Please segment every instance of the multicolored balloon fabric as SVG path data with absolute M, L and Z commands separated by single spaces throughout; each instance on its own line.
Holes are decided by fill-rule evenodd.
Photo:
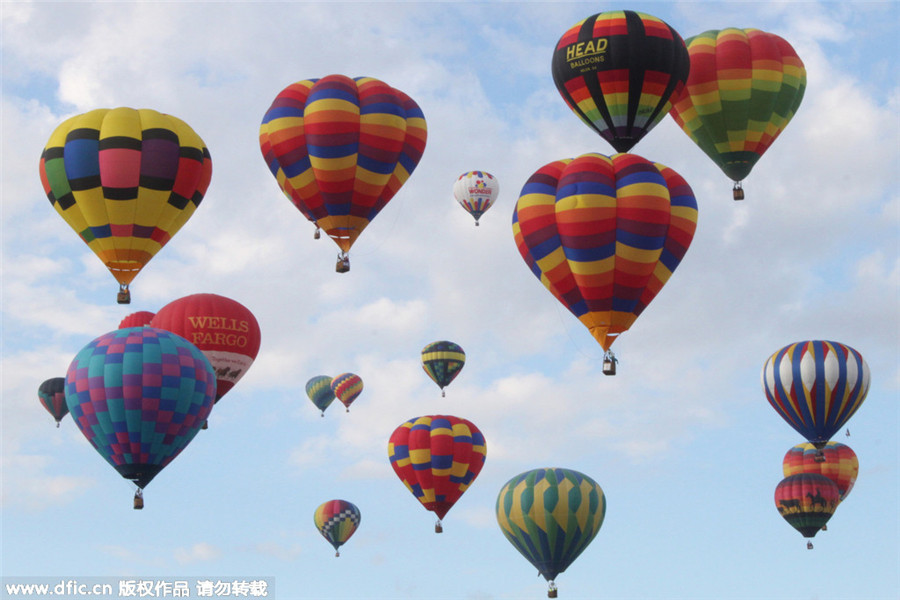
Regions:
M 821 450 L 836 432 L 840 430 L 859 408 L 865 399 L 870 383 L 869 367 L 859 352 L 849 346 L 833 341 L 809 340 L 787 345 L 770 356 L 764 364 L 761 376 L 763 389 L 770 404 L 787 423 L 817 448 Z
M 349 407 L 358 397 L 362 391 L 364 386 L 361 377 L 353 373 L 348 372 L 337 375 L 331 380 L 331 389 L 334 395 L 346 408 L 346 412 L 349 412 Z
M 448 415 L 428 415 L 411 419 L 397 427 L 391 436 L 388 445 L 388 453 L 392 468 L 406 487 L 426 509 L 435 513 L 439 519 L 435 529 L 439 534 L 442 530 L 440 521 L 460 498 L 481 472 L 486 458 L 486 444 L 484 436 L 474 424 L 466 419 Z
M 188 445 L 201 428 L 214 404 L 216 379 L 212 367 L 202 352 L 182 337 L 161 329 L 146 326 L 115 330 L 100 336 L 85 346 L 71 362 L 66 375 L 66 402 L 75 423 L 97 452 L 125 478 L 143 488 Z
M 641 12 L 623 10 L 603 12 L 586 18 L 569 28 L 558 41 L 552 57 L 552 74 L 555 85 L 568 106 L 579 118 L 613 146 L 617 152 L 628 152 L 667 114 L 673 101 L 681 94 L 688 77 L 690 62 L 685 43 L 677 32 L 662 20 Z
M 314 523 L 318 530 L 334 548 L 336 557 L 340 556 L 339 548 L 350 538 L 357 529 L 361 520 L 361 514 L 357 506 L 345 500 L 335 499 L 324 502 L 314 511 Z
M 331 404 L 335 400 L 335 396 L 331 386 L 332 378 L 325 375 L 319 375 L 311 378 L 307 383 L 305 387 L 307 395 L 316 407 L 321 411 L 321 415 L 324 416 L 324 412 Z
M 588 546 L 600 530 L 606 513 L 606 498 L 601 488 L 592 478 L 575 470 L 560 468 L 541 468 L 522 473 L 511 479 L 502 488 L 496 501 L 496 516 L 502 532 L 507 539 L 539 572 L 550 584 L 550 597 L 556 597 L 555 578 L 569 567 Z
M 478 226 L 480 217 L 493 205 L 499 194 L 499 181 L 492 175 L 484 171 L 470 171 L 459 176 L 453 186 L 453 195 L 456 200 L 475 220 L 475 225 Z
M 791 45 L 779 36 L 756 29 L 727 28 L 722 30 L 710 30 L 688 39 L 687 46 L 690 57 L 690 72 L 684 92 L 676 98 L 670 113 L 680 127 L 727 176 L 735 181 L 735 200 L 743 199 L 741 182 L 784 129 L 798 110 L 806 89 L 806 71 L 803 63 Z
M 344 259 L 357 238 L 409 178 L 420 160 L 426 144 L 427 126 L 422 110 L 408 95 L 373 77 L 350 77 L 334 74 L 323 78 L 298 81 L 281 91 L 263 117 L 259 132 L 260 149 L 269 168 L 284 193 L 305 216 L 328 234 L 340 249 L 339 258 Z
M 785 477 L 796 474 L 807 473 L 821 474 L 832 480 L 838 487 L 841 503 L 845 499 L 851 490 L 858 476 L 859 464 L 857 456 L 851 448 L 839 442 L 829 441 L 821 451 L 809 443 L 798 444 L 791 448 L 785 455 L 783 461 L 783 473 Z
M 662 288 L 680 263 L 692 241 L 698 218 L 697 202 L 688 183 L 672 169 L 633 154 L 617 154 L 611 157 L 590 152 L 573 159 L 557 160 L 542 167 L 527 180 L 515 207 L 512 220 L 514 239 L 521 255 L 535 276 L 565 307 L 577 317 L 607 352 L 620 333 L 628 330 Z
M 149 325 L 155 314 L 155 313 L 148 311 L 138 311 L 128 315 L 121 320 L 118 327 L 120 329 Z
M 421 355 L 423 370 L 440 388 L 444 397 L 444 388 L 454 380 L 464 366 L 466 357 L 463 348 L 456 343 L 444 340 L 430 343 L 423 348 Z
M 178 118 L 148 109 L 122 108 L 98 109 L 70 118 L 56 128 L 43 151 L 40 162 L 40 177 L 47 196 L 54 208 L 99 258 L 120 284 L 119 303 L 130 302 L 128 286 L 159 250 L 168 243 L 193 214 L 203 198 L 211 179 L 212 169 L 210 154 L 202 140 L 189 126 Z
M 783 518 L 806 538 L 812 538 L 824 527 L 833 514 L 840 501 L 839 490 L 832 480 L 823 475 L 811 473 L 802 473 L 786 477 L 776 487 L 774 498 L 776 507 Z
M 201 293 L 179 298 L 162 307 L 151 320 L 150 325 L 180 335 L 198 347 L 208 358 L 216 373 L 216 403 L 246 374 L 254 361 L 260 348 L 261 334 L 258 322 L 250 310 L 239 302 L 217 294 Z
M 42 406 L 47 410 L 54 419 L 58 428 L 61 421 L 69 412 L 65 397 L 65 377 L 56 377 L 43 381 L 38 388 L 38 396 Z

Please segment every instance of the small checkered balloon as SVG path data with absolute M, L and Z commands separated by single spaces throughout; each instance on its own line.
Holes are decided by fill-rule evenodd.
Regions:
M 340 556 L 339 549 L 353 534 L 360 524 L 361 514 L 357 506 L 345 500 L 335 499 L 321 504 L 314 512 L 314 523 L 324 538 L 330 542 L 335 550 L 335 556 Z
M 207 358 L 190 342 L 172 333 L 147 326 L 118 329 L 100 336 L 85 346 L 72 361 L 66 374 L 66 402 L 73 420 L 94 448 L 125 478 L 143 488 L 190 443 L 208 417 L 214 403 L 216 384 L 215 374 Z

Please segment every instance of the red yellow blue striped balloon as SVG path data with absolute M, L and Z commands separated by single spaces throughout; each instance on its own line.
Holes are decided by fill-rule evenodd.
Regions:
M 743 199 L 741 182 L 789 123 L 800 106 L 806 87 L 806 71 L 803 63 L 791 45 L 779 36 L 754 29 L 729 28 L 704 32 L 687 40 L 687 46 L 690 57 L 690 73 L 684 93 L 676 99 L 670 113 L 681 128 L 735 183 L 735 199 Z
M 492 175 L 484 171 L 470 171 L 459 176 L 453 186 L 453 195 L 456 200 L 475 220 L 475 225 L 478 226 L 480 217 L 493 205 L 499 194 L 499 181 Z
M 357 506 L 345 500 L 335 499 L 324 502 L 314 510 L 314 524 L 322 535 L 334 548 L 336 557 L 340 556 L 339 548 L 355 533 L 361 521 L 361 514 Z
M 599 532 L 605 517 L 606 499 L 602 489 L 593 479 L 575 470 L 559 468 L 542 468 L 524 472 L 509 480 L 501 489 L 496 502 L 496 516 L 502 532 L 507 539 L 539 572 L 550 584 L 550 597 L 555 597 L 557 575 L 563 572 L 587 547 Z
M 41 404 L 51 415 L 54 419 L 58 428 L 61 421 L 69 412 L 65 397 L 65 377 L 56 377 L 47 380 L 41 383 L 38 390 L 38 394 Z
M 870 383 L 869 367 L 859 352 L 848 346 L 834 341 L 808 340 L 787 345 L 770 356 L 763 366 L 761 377 L 763 389 L 770 404 L 786 422 L 818 449 L 823 449 L 832 436 L 851 418 L 865 399 Z
M 407 488 L 426 509 L 435 513 L 439 519 L 435 529 L 439 534 L 442 530 L 440 521 L 475 480 L 482 469 L 486 458 L 486 441 L 480 430 L 470 420 L 448 415 L 429 415 L 411 419 L 397 427 L 391 436 L 388 445 L 388 453 L 392 468 Z
M 335 74 L 322 78 L 295 82 L 279 93 L 263 117 L 259 132 L 260 149 L 267 164 L 285 194 L 303 214 L 331 237 L 341 250 L 341 257 L 345 257 L 357 238 L 409 178 L 421 158 L 427 140 L 427 125 L 421 109 L 409 96 L 377 79 L 369 77 L 350 77 Z
M 824 475 L 830 479 L 837 485 L 840 495 L 840 501 L 844 500 L 851 490 L 856 480 L 859 469 L 858 459 L 854 451 L 849 447 L 839 442 L 829 441 L 821 451 L 809 443 L 794 445 L 785 455 L 783 461 L 783 472 L 785 477 L 802 473 L 814 473 Z
M 552 75 L 557 88 L 568 106 L 585 123 L 611 144 L 617 152 L 627 152 L 649 132 L 669 111 L 672 101 L 680 95 L 688 76 L 690 63 L 685 43 L 677 32 L 662 20 L 641 12 L 624 10 L 603 12 L 584 19 L 567 30 L 558 41 L 552 59 Z
M 349 412 L 349 407 L 361 393 L 363 389 L 363 381 L 357 374 L 347 372 L 337 375 L 332 380 L 330 386 L 335 398 L 337 398 L 346 408 L 346 412 Z
M 806 538 L 812 538 L 824 527 L 835 511 L 840 501 L 838 488 L 831 479 L 820 474 L 802 473 L 786 477 L 776 487 L 774 498 L 776 507 L 783 518 Z M 808 548 L 813 548 L 810 542 Z
M 85 346 L 71 362 L 66 375 L 66 402 L 75 423 L 97 452 L 125 478 L 143 488 L 191 442 L 206 420 L 214 404 L 216 383 L 215 373 L 209 361 L 197 347 L 178 335 L 148 326 L 114 330 L 97 338 Z
M 213 173 L 210 154 L 200 137 L 181 119 L 148 109 L 123 108 L 98 109 L 67 119 L 53 132 L 41 156 L 40 177 L 48 198 L 55 209 L 99 258 L 120 284 L 119 303 L 129 303 L 128 285 L 155 255 L 188 220 L 202 201 Z
M 536 171 L 525 184 L 516 205 L 512 221 L 514 238 L 522 257 L 542 284 L 583 323 L 607 352 L 619 334 L 629 328 L 666 283 L 684 256 L 693 238 L 698 216 L 697 204 L 691 188 L 674 170 L 634 154 L 618 154 L 611 157 L 593 153 L 550 163 Z

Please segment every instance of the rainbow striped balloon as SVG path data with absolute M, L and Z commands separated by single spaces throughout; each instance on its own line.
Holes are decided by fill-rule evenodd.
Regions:
M 263 157 L 284 193 L 305 216 L 328 234 L 345 255 L 363 231 L 410 177 L 424 152 L 427 136 L 426 120 L 419 106 L 406 94 L 375 78 L 331 75 L 323 78 L 300 81 L 290 85 L 280 92 L 264 115 L 259 132 L 259 142 Z
M 785 128 L 799 108 L 806 88 L 806 73 L 804 65 L 791 45 L 779 36 L 754 29 L 729 29 L 705 31 L 686 40 L 691 64 L 685 92 L 675 102 L 670 113 L 681 128 L 719 167 L 728 177 L 737 182 L 747 177 L 756 163 Z
M 624 10 L 603 12 L 582 20 L 571 27 L 561 36 L 555 48 L 552 60 L 552 74 L 555 85 L 568 106 L 579 118 L 613 146 L 617 152 L 627 152 L 664 118 L 671 106 L 671 102 L 680 95 L 687 79 L 690 63 L 685 43 L 677 32 L 662 20 L 646 13 Z
M 859 464 L 856 454 L 850 447 L 838 442 L 829 441 L 821 451 L 809 443 L 798 444 L 791 448 L 785 455 L 783 461 L 783 473 L 785 477 L 802 473 L 814 473 L 824 475 L 830 479 L 837 485 L 840 495 L 840 500 L 843 501 L 852 489 L 858 474 Z
M 693 238 L 698 216 L 697 204 L 691 188 L 674 170 L 634 154 L 618 154 L 611 157 L 592 153 L 550 163 L 535 172 L 524 185 L 514 211 L 512 223 L 514 238 L 522 257 L 542 284 L 587 327 L 593 336 L 607 352 L 618 335 L 627 330 L 666 283 L 684 256 Z

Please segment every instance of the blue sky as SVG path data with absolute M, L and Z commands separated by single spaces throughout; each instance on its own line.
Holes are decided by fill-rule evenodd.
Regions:
M 900 390 L 900 202 L 900 87 L 898 81 L 900 6 L 896 2 L 472 3 L 4 3 L 2 9 L 2 528 L 0 573 L 13 576 L 271 576 L 280 599 L 410 598 L 491 600 L 545 597 L 546 584 L 503 537 L 494 517 L 495 497 L 506 480 L 530 468 L 557 466 L 581 470 L 602 485 L 608 501 L 607 519 L 593 544 L 558 580 L 561 598 L 660 599 L 880 599 L 900 596 L 900 517 L 898 513 L 898 394 Z M 551 160 L 613 149 L 571 114 L 553 86 L 549 62 L 556 39 L 572 24 L 596 12 L 624 7 L 661 17 L 684 36 L 731 26 L 760 28 L 788 39 L 806 64 L 809 85 L 799 113 L 745 182 L 746 201 L 733 203 L 728 179 L 667 117 L 633 151 L 674 168 L 691 184 L 699 204 L 698 231 L 684 261 L 662 292 L 614 348 L 620 361 L 616 378 L 600 374 L 602 351 L 581 325 L 533 277 L 515 249 L 509 224 L 513 206 L 528 175 Z M 68 418 L 58 430 L 36 400 L 39 382 L 62 374 L 79 349 L 135 310 L 155 311 L 173 299 L 200 291 L 226 295 L 252 309 L 262 328 L 262 350 L 250 371 L 216 408 L 207 429 L 147 487 L 145 511 L 131 510 L 131 487 L 100 458 Z M 197 130 L 213 154 L 213 180 L 199 211 L 135 280 L 130 307 L 115 305 L 116 282 L 48 204 L 37 173 L 39 155 L 54 127 L 69 115 L 114 106 L 147 107 L 176 115 Z M 258 152 L 257 127 L 272 98 L 289 83 L 334 73 L 377 77 L 413 96 L 425 112 L 430 137 L 418 170 L 354 245 L 350 274 L 334 274 L 335 245 L 312 239 L 312 226 L 284 198 Z M 809 552 L 802 537 L 779 517 L 772 499 L 785 451 L 802 439 L 767 404 L 758 378 L 765 359 L 778 348 L 801 339 L 832 339 L 851 345 L 864 355 L 873 373 L 869 396 L 849 425 L 861 468 L 855 487 Z M 444 534 L 434 535 L 431 517 L 393 475 L 385 450 L 391 431 L 408 418 L 442 412 L 469 418 L 487 437 L 487 460 L 481 475 L 445 519 Z M 309 377 L 346 371 L 360 373 L 366 387 L 349 414 L 333 406 L 322 419 L 302 390 Z M 350 499 L 362 510 L 362 524 L 338 558 L 312 525 L 313 509 L 328 498 Z M 472 169 L 488 170 L 501 181 L 500 199 L 476 227 L 450 196 L 455 177 Z M 418 365 L 421 347 L 442 338 L 462 345 L 469 361 L 444 398 Z

